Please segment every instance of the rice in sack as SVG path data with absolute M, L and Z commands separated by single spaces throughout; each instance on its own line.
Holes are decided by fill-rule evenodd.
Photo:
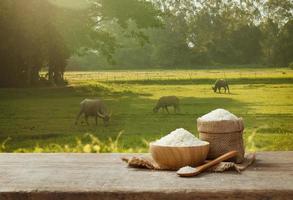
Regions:
M 199 138 L 210 143 L 210 149 L 208 155 L 208 159 L 213 159 L 226 153 L 230 151 L 234 150 L 238 151 L 238 156 L 231 160 L 237 163 L 241 163 L 244 159 L 244 155 L 245 151 L 244 148 L 242 135 L 243 135 L 244 126 L 242 118 L 239 118 L 233 114 L 226 110 L 222 109 L 217 109 L 197 119 L 197 126 L 199 133 Z

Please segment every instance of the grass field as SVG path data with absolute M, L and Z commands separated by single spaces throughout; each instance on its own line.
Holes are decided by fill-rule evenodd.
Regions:
M 62 87 L 19 89 L 0 89 L 0 143 L 3 143 L 0 151 L 35 151 L 39 149 L 47 151 L 92 151 L 96 148 L 103 148 L 103 151 L 147 151 L 147 142 L 157 139 L 178 127 L 182 127 L 196 134 L 196 118 L 216 108 L 225 108 L 237 115 L 243 117 L 245 122 L 245 141 L 247 150 L 293 150 L 293 70 L 284 68 L 278 69 L 255 69 L 202 70 L 138 71 L 67 72 L 65 77 L 69 82 L 69 87 Z M 74 121 L 79 108 L 79 102 L 86 98 L 93 98 L 95 97 L 104 98 L 113 115 L 109 127 L 104 127 L 102 121 L 96 127 L 92 118 L 90 127 L 84 124 L 75 126 Z M 152 109 L 159 97 L 164 95 L 177 95 L 181 102 L 181 110 L 180 114 L 153 113 Z M 225 78 L 229 81 L 231 94 L 217 94 L 210 89 L 216 78 Z M 118 144 L 114 139 L 122 132 Z M 109 141 L 110 136 L 113 140 Z

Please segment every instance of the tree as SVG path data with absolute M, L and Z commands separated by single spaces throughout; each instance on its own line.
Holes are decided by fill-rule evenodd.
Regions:
M 128 27 L 129 23 L 131 20 L 136 24 L 137 28 L 131 32 L 131 37 L 136 39 L 143 43 L 148 41 L 147 37 L 141 29 L 150 28 L 156 28 L 161 26 L 161 22 L 159 18 L 160 14 L 160 11 L 154 7 L 154 6 L 150 1 L 138 0 L 90 0 L 90 15 L 92 20 L 89 26 L 94 27 L 91 34 L 92 42 L 92 46 L 88 47 L 99 51 L 103 54 L 111 61 L 116 48 L 120 46 L 115 37 L 113 33 L 109 32 L 106 27 L 110 23 L 119 24 L 125 31 Z
M 116 47 L 119 46 L 112 34 L 103 28 L 104 24 L 116 21 L 126 30 L 129 19 L 134 20 L 139 28 L 148 27 L 154 27 L 159 25 L 159 21 L 156 15 L 157 11 L 150 2 L 137 0 L 122 0 L 118 2 L 111 0 L 90 0 L 85 4 L 79 4 L 81 1 L 71 0 L 61 0 L 57 1 L 53 0 L 28 0 L 24 1 L 14 0 L 1 0 L 0 5 L 0 40 L 1 44 L 0 49 L 0 55 L 1 75 L 0 86 L 31 86 L 39 83 L 40 77 L 39 73 L 42 68 L 48 68 L 48 80 L 53 84 L 63 84 L 64 80 L 63 76 L 67 63 L 67 59 L 73 54 L 77 52 L 86 52 L 90 50 L 97 50 L 107 56 L 109 61 Z M 131 34 L 141 40 L 147 40 L 145 36 L 140 30 Z M 83 5 L 81 9 L 76 9 L 75 5 Z
M 292 28 L 291 24 L 293 19 L 293 2 L 289 0 L 266 0 L 263 6 L 263 21 L 261 25 L 262 29 L 263 38 L 262 43 L 262 47 L 264 54 L 263 59 L 265 63 L 277 66 L 278 65 L 286 66 L 293 60 L 291 50 L 288 48 L 292 47 L 292 32 L 287 28 Z
M 293 46 L 293 20 L 291 20 L 287 22 L 281 30 L 278 36 L 276 44 L 274 53 L 275 61 L 278 65 L 287 67 L 289 64 L 293 62 L 293 50 L 292 52 Z

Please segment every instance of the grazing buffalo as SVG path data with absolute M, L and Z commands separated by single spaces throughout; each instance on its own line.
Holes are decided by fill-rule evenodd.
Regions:
M 81 108 L 80 111 L 77 116 L 75 124 L 77 124 L 78 121 L 81 115 L 84 114 L 86 123 L 89 125 L 88 121 L 88 117 L 90 116 L 95 117 L 95 121 L 97 126 L 98 117 L 102 118 L 104 122 L 104 125 L 107 125 L 110 119 L 111 115 L 107 110 L 107 108 L 103 101 L 102 101 L 99 99 L 84 99 L 80 104 Z
M 158 101 L 156 105 L 153 109 L 153 110 L 156 114 L 160 109 L 164 109 L 169 113 L 168 107 L 171 106 L 175 107 L 174 108 L 174 112 L 181 110 L 179 108 L 179 99 L 175 96 L 164 96 L 162 97 L 158 100 Z
M 216 92 L 217 92 L 218 89 L 219 93 L 221 93 L 221 88 L 224 88 L 225 90 L 225 94 L 227 89 L 229 94 L 230 93 L 228 84 L 226 80 L 222 79 L 218 79 L 215 83 L 213 88 L 212 86 L 213 91 Z

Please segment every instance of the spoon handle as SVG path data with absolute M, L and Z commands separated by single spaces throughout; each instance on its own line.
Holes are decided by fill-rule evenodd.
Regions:
M 217 158 L 203 165 L 196 167 L 197 171 L 201 172 L 204 171 L 209 168 L 223 161 L 227 160 L 236 156 L 237 156 L 238 152 L 236 151 L 231 151 L 227 153 L 226 153 L 221 156 L 220 156 Z

